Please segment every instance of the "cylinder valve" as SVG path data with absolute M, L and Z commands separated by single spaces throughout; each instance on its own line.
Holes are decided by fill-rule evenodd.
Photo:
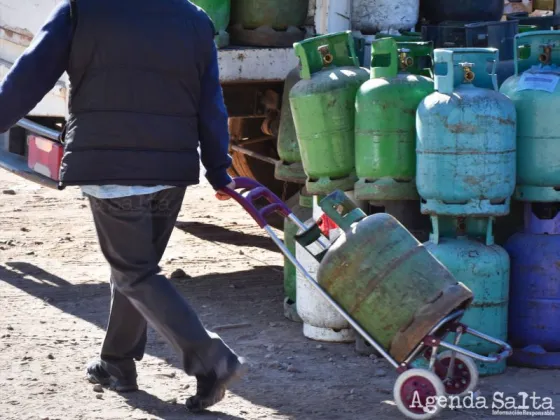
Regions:
M 466 63 L 460 63 L 459 65 L 463 68 L 464 74 L 464 82 L 467 83 L 472 83 L 475 78 L 475 74 L 472 70 L 476 64 L 472 63 L 468 63 L 464 62 Z
M 323 45 L 318 48 L 318 50 L 322 57 L 324 67 L 329 65 L 332 64 L 333 60 L 334 60 L 333 56 L 330 52 L 329 46 L 327 45 Z
M 398 49 L 399 57 L 399 62 L 401 69 L 405 70 L 406 69 L 410 67 L 414 64 L 414 59 L 408 55 L 410 53 L 410 49 L 403 48 L 399 48 L 401 49 Z

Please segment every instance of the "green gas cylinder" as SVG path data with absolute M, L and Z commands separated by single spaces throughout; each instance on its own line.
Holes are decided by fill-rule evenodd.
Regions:
M 293 321 L 299 322 L 301 318 L 297 315 L 296 300 L 296 267 L 291 263 L 287 257 L 284 257 L 284 291 L 285 295 L 284 306 L 284 313 L 287 318 Z M 313 197 L 304 195 L 300 191 L 299 198 L 299 203 L 291 209 L 293 213 L 300 221 L 306 221 L 312 217 L 313 209 Z M 284 243 L 292 255 L 296 256 L 296 248 L 295 237 L 299 229 L 289 218 L 284 218 Z
M 230 31 L 233 44 L 245 46 L 270 47 L 289 47 L 305 38 L 306 34 L 304 27 L 308 14 L 309 0 L 232 0 L 232 13 Z
M 525 47 L 525 56 L 518 56 L 515 62 L 515 74 L 502 84 L 500 91 L 511 99 L 515 106 L 517 113 L 517 182 L 515 196 L 517 200 L 528 202 L 556 202 L 560 200 L 560 126 L 558 113 L 560 108 L 560 31 L 535 31 L 519 34 L 515 38 L 515 48 Z
M 474 295 L 473 302 L 462 318 L 462 322 L 469 327 L 500 340 L 506 341 L 508 329 L 508 309 L 510 266 L 510 260 L 506 250 L 495 244 L 492 230 L 493 218 L 457 218 L 441 216 L 432 216 L 433 229 L 429 241 L 425 245 L 430 252 L 449 269 L 456 279 L 471 289 Z M 481 355 L 488 356 L 497 351 L 497 347 L 472 335 L 466 335 L 461 340 L 461 347 Z M 506 360 L 495 364 L 488 364 L 475 361 L 482 376 L 501 374 L 506 370 Z M 451 334 L 445 341 L 453 343 L 455 335 Z
M 320 204 L 323 210 L 343 231 L 322 258 L 316 278 L 325 291 L 365 330 L 399 362 L 404 361 L 436 324 L 453 311 L 467 307 L 473 298 L 471 291 L 461 283 L 405 228 L 393 217 L 385 213 L 379 213 L 368 216 L 339 190 L 322 200 Z M 298 236 L 295 241 L 310 239 Z
M 216 31 L 215 41 L 218 48 L 222 48 L 229 45 L 229 35 L 226 30 L 229 25 L 230 20 L 231 0 L 192 0 L 193 3 L 203 9 L 209 16 L 212 20 Z
M 284 31 L 290 27 L 299 27 L 304 25 L 307 17 L 309 5 L 309 0 L 232 0 L 232 24 L 240 25 L 246 29 L 256 29 L 264 26 L 268 26 L 275 30 L 282 30 Z
M 284 181 L 300 184 L 305 184 L 307 177 L 303 169 L 300 152 L 291 109 L 290 105 L 289 96 L 291 89 L 301 80 L 300 75 L 299 68 L 294 68 L 287 76 L 284 84 L 284 88 L 282 100 L 281 116 L 277 144 L 277 149 L 280 160 L 275 167 L 275 178 Z
M 359 62 L 355 52 L 355 42 L 350 31 L 346 31 L 313 38 L 294 44 L 295 52 L 300 61 L 302 79 L 290 91 L 290 102 L 303 165 L 307 177 L 306 186 L 309 193 L 315 195 L 325 195 L 337 189 L 347 191 L 352 190 L 356 180 L 354 166 L 354 105 L 356 93 L 361 85 L 369 78 L 369 71 L 359 67 Z
M 536 31 L 538 30 L 538 26 L 534 25 L 518 25 L 518 32 L 521 33 L 531 32 Z
M 355 185 L 356 198 L 360 200 L 374 201 L 419 199 L 415 183 L 416 161 L 416 109 L 423 99 L 434 91 L 434 84 L 432 79 L 419 74 L 431 74 L 431 70 L 415 65 L 421 57 L 432 57 L 433 47 L 431 42 L 408 42 L 398 43 L 392 38 L 383 38 L 372 42 L 371 80 L 363 84 L 356 95 L 355 136 L 355 158 L 358 181 Z

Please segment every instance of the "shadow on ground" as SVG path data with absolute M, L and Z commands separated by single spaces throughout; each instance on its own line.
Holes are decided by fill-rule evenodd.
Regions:
M 179 229 L 200 239 L 237 246 L 247 246 L 256 247 L 270 251 L 276 252 L 280 252 L 278 248 L 268 236 L 256 235 L 235 231 L 219 226 L 212 224 L 208 224 L 200 222 L 177 222 L 175 226 Z
M 244 328 L 260 331 L 270 318 L 261 311 L 254 312 L 264 304 L 281 315 L 277 321 L 282 321 L 281 311 L 283 294 L 282 289 L 281 267 L 272 266 L 231 273 L 213 274 L 182 280 L 174 280 L 174 284 L 181 290 L 198 312 L 205 325 L 212 331 L 216 327 L 220 335 L 240 354 L 245 355 L 246 349 L 239 339 L 239 331 L 245 332 Z M 52 305 L 62 311 L 92 324 L 103 330 L 106 326 L 110 297 L 110 286 L 106 283 L 74 284 L 39 267 L 25 262 L 10 262 L 0 266 L 0 280 Z M 185 408 L 180 404 L 172 404 L 144 391 L 122 395 L 130 406 L 142 410 L 150 411 L 155 410 L 159 416 L 171 420 L 185 417 Z M 165 342 L 151 331 L 146 353 L 164 360 L 176 367 L 181 368 L 177 358 Z M 215 410 L 207 414 L 194 416 L 190 413 L 189 418 L 234 420 L 244 418 L 229 415 Z M 253 394 L 249 388 L 240 393 L 234 387 L 232 391 L 255 404 L 267 407 L 266 402 L 259 399 L 259 394 Z M 229 300 L 233 305 L 223 305 Z M 237 388 L 244 388 L 242 384 Z
M 145 411 L 148 406 L 152 412 L 156 412 L 161 417 L 166 420 L 183 420 L 188 416 L 189 419 L 202 419 L 218 418 L 222 420 L 245 420 L 241 417 L 226 414 L 222 412 L 215 410 L 206 414 L 201 414 L 195 415 L 191 413 L 185 413 L 185 408 L 173 403 L 161 400 L 160 398 L 143 390 L 140 390 L 132 393 L 125 393 L 121 395 L 130 407 L 144 411 Z

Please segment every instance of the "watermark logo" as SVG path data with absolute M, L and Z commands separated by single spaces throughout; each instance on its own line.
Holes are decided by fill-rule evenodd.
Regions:
M 530 394 L 526 392 L 519 392 L 514 396 L 507 396 L 502 392 L 495 392 L 491 398 L 479 395 L 472 392 L 463 397 L 455 396 L 449 396 L 427 397 L 423 403 L 422 398 L 416 390 L 413 397 L 410 408 L 422 408 L 424 412 L 434 414 L 438 408 L 456 409 L 461 410 L 463 409 L 490 410 L 493 416 L 513 416 L 536 417 L 555 417 L 555 408 L 551 397 L 540 397 L 534 392 Z

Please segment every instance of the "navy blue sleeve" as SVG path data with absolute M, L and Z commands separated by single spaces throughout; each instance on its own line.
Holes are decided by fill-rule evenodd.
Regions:
M 206 64 L 204 73 L 201 79 L 201 94 L 198 118 L 199 136 L 202 162 L 206 170 L 206 178 L 215 190 L 219 189 L 229 184 L 232 180 L 227 171 L 232 162 L 229 152 L 229 141 L 228 116 L 219 79 L 219 71 L 217 50 L 212 37 L 211 44 L 207 47 L 211 49 L 209 60 Z
M 70 5 L 69 1 L 63 1 L 55 8 L 46 22 L 25 51 L 16 61 L 0 85 L 0 133 L 6 132 L 20 119 L 26 116 L 55 85 L 67 68 L 72 37 L 72 23 L 70 13 Z

